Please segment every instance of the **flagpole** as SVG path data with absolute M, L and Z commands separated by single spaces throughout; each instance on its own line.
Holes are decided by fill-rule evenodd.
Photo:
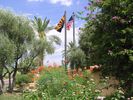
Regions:
M 66 16 L 66 10 L 64 15 L 65 17 L 65 23 L 64 21 L 65 27 L 65 46 L 64 44 L 65 48 L 65 69 L 67 72 L 67 54 L 66 56 L 67 50 L 67 34 L 66 23 L 66 19 L 67 21 Z
M 75 46 L 75 13 L 73 11 L 73 42 Z

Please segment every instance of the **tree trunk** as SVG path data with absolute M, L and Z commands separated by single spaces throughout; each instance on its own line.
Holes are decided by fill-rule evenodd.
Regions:
M 0 75 L 1 85 L 3 89 L 4 86 L 4 82 L 3 77 L 4 76 Z
M 0 94 L 4 93 L 3 92 L 4 82 L 3 77 L 1 72 L 0 77 L 0 82 L 1 80 L 0 89 Z
M 12 93 L 16 82 L 16 74 L 18 69 L 17 67 L 18 67 L 18 59 L 17 58 L 15 63 L 15 68 L 14 69 L 14 71 L 11 74 L 13 73 L 13 75 L 12 75 L 12 80 L 11 80 L 11 77 L 10 77 L 10 80 L 11 82 L 10 82 L 11 83 L 9 87 L 9 92 L 11 92 Z M 11 75 L 10 76 L 11 76 Z
M 0 95 L 3 93 L 1 84 L 0 87 Z
M 41 52 L 39 56 L 39 65 L 37 66 L 43 66 L 43 62 L 44 58 L 43 60 L 44 56 L 43 58 L 43 52 Z
M 15 68 L 12 78 L 12 86 L 11 90 L 13 91 L 13 90 L 15 86 L 16 81 L 16 77 L 17 69 Z
M 1 84 L 1 88 L 5 87 L 4 86 L 4 83 L 3 76 L 4 78 L 3 73 L 3 68 L 0 68 L 0 76 Z M 1 66 L 2 66 L 2 65 L 1 64 Z
M 8 92 L 11 92 L 12 94 L 12 84 L 11 77 L 11 73 L 9 73 L 9 81 Z
M 0 95 L 3 93 L 4 81 L 2 77 L 0 80 L 1 80 L 0 89 Z

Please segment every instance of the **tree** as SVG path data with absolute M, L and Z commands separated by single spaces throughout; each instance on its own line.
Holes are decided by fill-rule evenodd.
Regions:
M 20 60 L 27 51 L 28 53 L 27 49 L 28 51 L 28 46 L 31 42 L 33 38 L 34 40 L 34 32 L 30 24 L 30 22 L 27 18 L 20 16 L 17 15 L 7 10 L 1 9 L 0 10 L 0 18 L 1 16 L 0 23 L 0 34 L 8 38 L 7 40 L 6 40 L 8 44 L 5 44 L 5 47 L 8 47 L 8 45 L 11 45 L 12 47 L 7 49 L 7 53 L 4 55 L 6 55 L 10 56 L 10 53 L 12 54 L 14 54 L 12 61 L 14 61 L 10 64 L 9 65 L 7 61 L 5 61 L 5 63 L 3 63 L 2 67 L 8 72 L 9 78 L 9 91 L 12 92 L 15 85 L 16 75 L 16 74 L 18 70 L 18 65 Z M 9 54 L 8 51 L 8 50 L 11 50 L 10 52 Z M 12 48 L 15 50 L 13 50 L 10 49 Z M 3 39 L 5 39 L 4 37 Z M 8 58 L 10 58 L 9 56 Z M 2 62 L 4 62 L 3 60 Z M 8 43 L 9 42 L 11 43 Z
M 40 45 L 40 47 L 42 51 L 39 53 L 38 57 L 39 61 L 38 59 L 39 63 L 40 61 L 39 66 L 43 65 L 44 56 L 46 53 L 50 54 L 54 53 L 54 45 L 53 47 L 54 43 L 55 43 L 59 45 L 60 45 L 61 41 L 58 37 L 54 35 L 50 36 L 51 37 L 46 36 L 46 32 L 50 31 L 50 30 L 54 28 L 52 27 L 48 27 L 48 25 L 50 21 L 49 19 L 48 21 L 46 17 L 43 21 L 41 18 L 34 17 L 33 25 L 35 26 L 33 26 L 37 32 L 39 36 L 40 42 L 44 43 L 45 44 Z
M 70 64 L 71 69 L 77 69 L 78 71 L 78 68 L 82 68 L 82 70 L 85 65 L 85 55 L 83 51 L 72 42 L 70 42 L 68 46 L 67 54 L 67 58 L 70 63 Z
M 15 45 L 12 43 L 13 42 L 9 40 L 7 36 L 5 36 L 2 34 L 0 34 L 0 76 L 1 84 L 0 89 L 1 93 L 4 86 L 4 80 L 3 79 L 8 72 L 6 71 L 5 73 L 4 71 L 7 67 L 7 66 L 11 65 L 12 62 L 13 64 L 13 60 L 15 53 L 15 48 L 14 50 Z
M 89 67 L 90 65 L 94 65 L 95 64 L 95 62 L 93 62 L 91 56 L 93 52 L 92 52 L 91 41 L 90 41 L 90 35 L 91 35 L 91 33 L 90 30 L 88 30 L 86 27 L 85 29 L 81 29 L 80 33 L 79 33 L 79 43 L 80 45 L 79 46 L 81 48 L 81 50 L 83 50 L 86 56 L 85 60 L 86 59 L 86 67 Z M 89 28 L 90 29 L 90 27 Z M 89 32 L 88 31 L 89 31 Z
M 92 62 L 93 63 L 100 64 L 102 69 L 103 74 L 116 76 L 115 77 L 124 83 L 122 86 L 123 86 L 126 92 L 124 92 L 131 96 L 133 92 L 133 66 L 132 68 L 133 62 L 133 23 L 132 12 L 133 14 L 132 8 L 133 4 L 131 0 L 103 0 L 105 1 L 100 0 L 96 0 L 94 1 L 90 0 L 89 3 L 88 7 L 86 8 L 89 13 L 91 14 L 87 15 L 86 20 L 87 22 L 82 34 L 83 34 L 80 39 L 80 45 L 83 49 L 85 52 L 91 50 L 89 53 L 90 53 L 90 57 L 89 57 Z M 90 49 L 87 48 L 88 46 L 89 45 L 81 42 L 84 41 L 84 36 L 87 36 L 90 46 L 89 44 Z

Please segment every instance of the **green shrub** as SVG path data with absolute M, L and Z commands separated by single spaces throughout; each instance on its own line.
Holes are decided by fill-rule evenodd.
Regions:
M 46 70 L 44 71 L 40 77 L 37 84 L 37 89 L 36 91 L 32 93 L 33 92 L 28 92 L 24 93 L 24 95 L 25 99 L 30 98 L 28 99 L 35 100 L 39 100 L 41 97 L 41 100 L 86 100 L 84 99 L 91 100 L 96 99 L 96 98 L 100 93 L 100 91 L 96 89 L 96 84 L 93 79 L 89 76 L 89 72 L 87 75 L 85 71 L 85 74 L 83 74 L 87 76 L 82 77 L 78 76 L 78 75 L 73 78 L 69 78 L 65 71 L 61 68 L 56 68 L 58 69 L 52 68 L 54 69 Z
M 110 96 L 106 97 L 105 100 L 125 100 L 126 98 L 125 99 L 124 92 L 123 93 L 122 88 L 119 88 L 117 91 Z
M 31 81 L 31 77 L 28 76 L 28 74 L 18 74 L 16 77 L 16 84 L 21 85 L 24 83 L 30 83 Z

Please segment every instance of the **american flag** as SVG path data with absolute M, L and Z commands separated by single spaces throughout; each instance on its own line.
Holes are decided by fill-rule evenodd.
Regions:
M 69 30 L 70 30 L 71 27 L 74 20 L 73 16 L 71 16 L 66 25 L 66 29 Z

